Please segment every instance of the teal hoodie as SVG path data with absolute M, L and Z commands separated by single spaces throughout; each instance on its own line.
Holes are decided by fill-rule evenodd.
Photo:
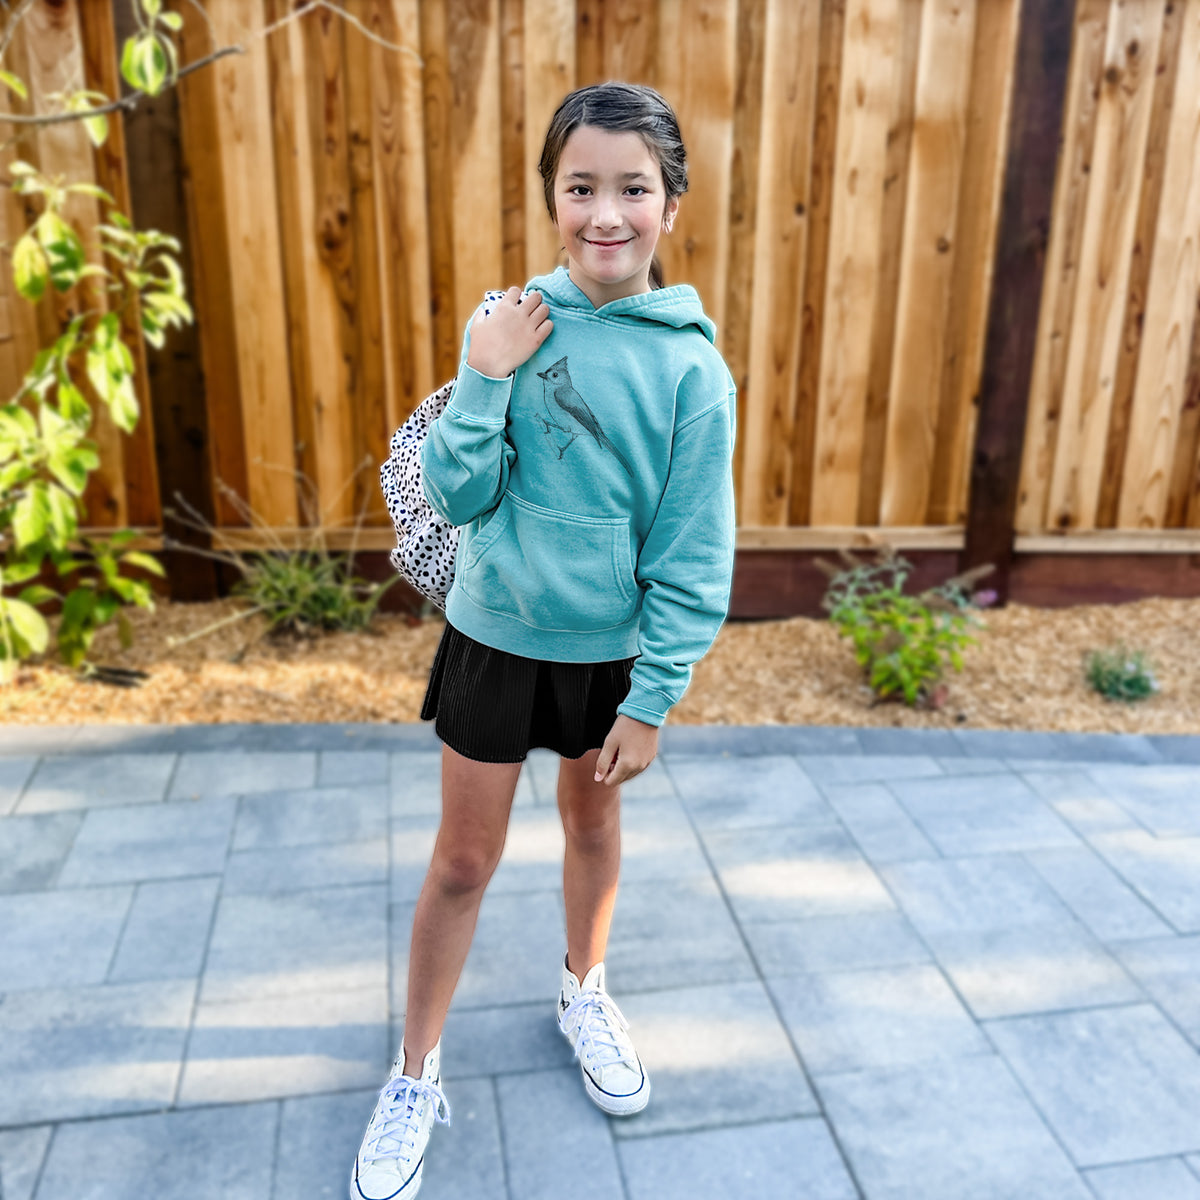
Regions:
M 446 606 L 447 621 L 471 638 L 519 656 L 563 662 L 601 662 L 636 656 L 629 693 L 618 712 L 657 726 L 687 688 L 693 664 L 708 650 L 726 614 L 732 574 L 735 523 L 731 464 L 736 410 L 734 381 L 713 343 L 716 330 L 691 286 L 674 286 L 614 301 L 597 309 L 561 268 L 526 285 L 542 294 L 550 309 L 554 330 L 532 358 L 504 380 L 483 376 L 466 365 L 466 342 L 455 389 L 423 446 L 424 492 L 435 510 L 461 530 L 455 573 Z

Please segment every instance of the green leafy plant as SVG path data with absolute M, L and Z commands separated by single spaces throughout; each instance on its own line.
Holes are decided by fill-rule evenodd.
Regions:
M 1139 650 L 1130 650 L 1120 643 L 1106 649 L 1092 651 L 1086 656 L 1085 670 L 1087 681 L 1092 688 L 1107 700 L 1131 703 L 1147 699 L 1161 691 L 1155 669 L 1145 653 Z
M 819 560 L 817 564 L 831 579 L 822 603 L 839 633 L 851 641 L 856 659 L 876 696 L 882 700 L 901 700 L 909 706 L 938 707 L 944 698 L 943 675 L 948 667 L 961 670 L 963 648 L 975 642 L 972 630 L 983 627 L 976 610 L 995 600 L 994 592 L 972 593 L 975 582 L 994 569 L 989 565 L 978 567 L 914 596 L 903 590 L 913 567 L 887 547 L 871 561 L 861 561 L 848 551 L 841 552 L 842 566 Z
M 354 559 L 365 512 L 361 510 L 352 526 L 350 551 L 341 554 L 330 549 L 328 536 L 332 531 L 319 509 L 316 487 L 304 473 L 296 472 L 302 514 L 306 523 L 299 532 L 303 540 L 299 546 L 290 546 L 240 497 L 220 480 L 216 487 L 264 545 L 264 549 L 247 550 L 236 545 L 230 533 L 217 528 L 176 492 L 177 509 L 168 509 L 166 514 L 181 525 L 206 534 L 214 549 L 193 546 L 167 536 L 165 547 L 207 557 L 231 567 L 241 576 L 231 593 L 246 599 L 250 606 L 237 617 L 263 613 L 273 634 L 307 636 L 335 630 L 350 631 L 368 628 L 384 595 L 400 578 L 394 575 L 384 582 L 370 581 L 354 575 Z M 344 493 L 360 471 L 374 465 L 368 459 L 342 488 Z

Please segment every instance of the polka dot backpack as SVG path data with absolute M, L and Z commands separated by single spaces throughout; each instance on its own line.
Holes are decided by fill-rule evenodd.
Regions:
M 452 378 L 423 400 L 391 438 L 389 458 L 380 467 L 381 488 L 397 535 L 397 544 L 390 554 L 390 561 L 404 580 L 444 611 L 447 595 L 453 580 L 459 530 L 444 520 L 431 506 L 425 496 L 421 473 L 421 447 L 433 423 L 445 409 L 455 382 Z M 485 293 L 483 310 L 486 317 L 505 293 L 500 290 Z

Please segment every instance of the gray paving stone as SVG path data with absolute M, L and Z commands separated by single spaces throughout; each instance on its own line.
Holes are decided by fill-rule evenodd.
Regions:
M 0 758 L 0 817 L 6 816 L 13 811 L 25 785 L 33 774 L 38 762 L 36 757 L 26 755 L 13 758 Z
M 187 1197 L 191 1200 L 260 1200 L 269 1194 L 278 1105 L 270 1104 L 117 1118 L 64 1126 L 57 1131 L 37 1195 L 45 1199 L 84 1195 L 102 1200 L 132 1197 Z
M 674 795 L 648 797 L 634 794 L 628 784 L 623 789 L 621 820 L 621 878 L 623 883 L 673 880 L 707 872 L 709 867 L 700 843 L 681 803 Z
M 756 982 L 675 989 L 624 996 L 620 1002 L 653 1088 L 651 1105 L 636 1117 L 614 1124 L 613 1132 L 619 1138 L 708 1128 L 724 1124 L 733 1113 L 742 1124 L 814 1115 L 818 1107 L 763 985 Z
M 1022 770 L 1021 776 L 1037 794 L 1051 805 L 1060 817 L 1085 836 L 1098 833 L 1142 828 L 1105 790 L 1084 768 L 1065 768 L 1049 770 Z
M 278 1148 L 275 1158 L 274 1187 L 269 1194 L 272 1200 L 346 1200 L 348 1182 L 361 1139 L 387 1071 L 383 1066 L 376 1086 L 368 1090 L 318 1096 L 289 1098 L 281 1106 Z
M 762 973 L 768 980 L 819 971 L 851 970 L 909 965 L 930 961 L 930 954 L 901 913 L 892 911 L 862 913 L 787 921 L 744 922 L 741 928 Z
M 56 813 L 24 817 L 11 817 L 0 819 L 0 893 L 30 891 L 46 888 L 52 884 L 81 824 L 82 813 Z
M 829 785 L 859 784 L 926 777 L 943 777 L 943 772 L 934 759 L 924 754 L 888 754 L 876 753 L 859 756 L 837 755 L 798 755 L 798 760 L 807 775 L 823 790 Z
M 1200 1151 L 1200 1125 L 1194 1117 L 1200 1106 L 1200 1058 L 1153 1005 L 1134 1006 L 1022 1018 L 989 1023 L 985 1028 L 1073 1158 L 1080 1166 L 1094 1166 Z
M 937 851 L 887 789 L 877 782 L 851 785 L 832 785 L 824 787 L 825 795 L 868 859 L 877 864 L 940 856 Z
M 912 1064 L 931 1059 L 989 1053 L 990 1047 L 937 968 L 929 964 L 872 970 L 817 974 L 773 980 L 770 986 L 784 1020 L 809 1071 L 815 1074 Z
M 862 752 L 865 748 L 861 736 L 864 730 L 830 726 L 803 726 L 772 725 L 756 727 L 757 733 L 755 740 L 759 754 L 824 754 L 841 753 L 854 754 Z
M 856 730 L 862 752 L 867 755 L 929 755 L 960 759 L 965 759 L 962 747 L 951 730 L 897 729 L 881 727 L 863 727 Z
M 394 818 L 392 823 L 390 875 L 391 885 L 391 898 L 394 903 L 415 903 L 430 865 L 436 834 L 436 823 L 426 818 Z
M 197 1007 L 179 1092 L 178 1104 L 227 1104 L 383 1085 L 390 1056 L 387 988 L 383 985 L 374 988 L 340 992 L 303 993 L 230 1004 L 201 1004 Z
M 903 911 L 921 934 L 928 939 L 961 932 L 981 932 L 1037 926 L 1074 925 L 1073 916 L 1035 870 L 1018 856 L 1005 855 L 944 861 L 926 861 L 903 863 L 881 868 L 881 874 Z
M 765 753 L 763 736 L 759 728 L 751 726 L 723 725 L 668 725 L 662 727 L 660 735 L 660 752 L 672 757 L 679 755 L 701 755 L 736 757 L 755 756 Z M 789 747 L 787 754 L 796 752 Z
M 557 807 L 532 807 L 514 808 L 510 816 L 505 844 L 500 863 L 489 885 L 490 890 L 499 892 L 550 891 L 562 886 L 564 834 Z
M 388 783 L 390 778 L 390 765 L 389 756 L 385 751 L 367 750 L 354 750 L 344 751 L 324 750 L 318 756 L 317 787 Z
M 966 1197 L 1006 1200 L 1091 1200 L 1087 1189 L 1001 1060 L 990 1056 L 948 1059 L 912 1066 L 825 1076 L 817 1082 L 828 1116 L 864 1194 L 872 1200 L 962 1200 Z
M 498 1111 L 492 1080 L 456 1080 L 452 1094 L 448 1093 L 452 1116 L 450 1126 L 436 1126 L 425 1160 L 422 1192 L 431 1199 L 444 1196 L 448 1200 L 508 1200 Z M 364 1125 L 371 1112 L 368 1108 L 363 1117 Z
M 1059 740 L 1059 735 L 1041 732 L 998 730 L 956 730 L 953 735 L 965 754 L 980 757 L 990 757 L 1009 760 L 1032 759 L 1058 759 L 1070 757 L 1065 746 Z
M 27 785 L 17 807 L 18 812 L 25 814 L 107 806 L 157 803 L 163 800 L 176 760 L 174 754 L 99 754 L 76 757 L 48 757 L 43 759 Z
M 1067 733 L 1054 734 L 1057 743 L 1056 756 L 1070 757 L 1091 762 L 1160 763 L 1162 759 L 1153 739 L 1139 734 Z
M 995 776 L 962 777 L 946 779 L 898 780 L 887 785 L 924 832 L 944 855 L 984 854 L 1078 844 L 1078 836 L 1018 777 L 1007 774 Z
M 171 801 L 200 799 L 206 797 L 244 795 L 254 793 L 314 787 L 316 777 L 316 752 L 240 751 L 232 754 L 227 751 L 209 750 L 182 753 L 168 796 Z
M 536 748 L 528 754 L 522 772 L 521 779 L 529 783 L 534 794 L 535 804 L 553 806 L 556 802 L 556 792 L 560 761 L 560 757 L 552 751 L 544 748 Z
M 80 730 L 79 725 L 39 726 L 20 725 L 14 726 L 0 726 L 0 756 L 23 756 L 31 754 L 55 754 L 67 751 Z
M 241 798 L 234 834 L 233 850 L 343 842 L 366 841 L 385 836 L 388 828 L 388 793 L 385 785 L 361 785 L 357 786 L 262 792 Z
M 133 888 L 125 886 L 62 892 L 28 893 L 0 896 L 0 993 L 102 982 L 105 976 L 132 900 Z
M 827 823 L 832 820 L 832 810 L 793 757 L 773 756 L 758 758 L 721 759 L 672 757 L 667 764 L 668 771 L 680 795 L 702 832 L 800 824 Z
M 1133 1002 L 1144 998 L 1142 992 L 1117 962 L 1081 926 L 1055 925 L 1043 928 L 1033 927 L 938 935 L 931 939 L 936 957 L 977 1019 Z
M 669 889 L 658 882 L 623 884 L 619 890 L 607 954 L 609 988 L 613 993 L 756 978 L 754 964 L 711 874 L 674 881 Z
M 953 775 L 997 774 L 1006 772 L 1009 768 L 1004 760 L 998 758 L 967 756 L 956 757 L 937 757 L 935 760 L 946 775 Z
M 181 733 L 187 727 L 176 725 L 89 724 L 81 726 L 70 742 L 69 751 L 72 755 L 118 752 L 129 753 L 177 753 L 181 747 Z
M 379 885 L 314 889 L 289 894 L 223 896 L 219 902 L 200 994 L 204 1003 L 225 1003 L 298 993 L 371 988 L 387 984 L 387 946 L 386 887 Z
M 631 1200 L 691 1200 L 714 1195 L 714 1161 L 723 1164 L 723 1195 L 768 1200 L 854 1200 L 859 1195 L 823 1120 L 806 1119 L 681 1134 L 623 1140 L 618 1147 Z
M 200 875 L 220 874 L 225 864 L 235 812 L 235 802 L 231 797 L 190 803 L 93 810 L 87 812 L 59 876 L 60 887 L 76 887 L 107 883 Z
M 388 841 L 382 834 L 370 840 L 358 841 L 338 841 L 327 844 L 276 847 L 235 852 L 230 855 L 224 878 L 223 891 L 227 895 L 305 890 L 326 886 L 343 886 L 388 882 Z
M 561 892 L 489 893 L 484 897 L 473 943 L 454 998 L 452 1009 L 487 1008 L 507 1004 L 554 1001 L 561 984 L 561 966 L 566 947 Z M 405 1003 L 413 905 L 394 905 L 391 923 L 393 1011 L 401 1013 Z
M 220 881 L 216 876 L 145 883 L 138 886 L 120 944 L 108 976 L 110 983 L 176 978 L 193 978 L 199 974 L 203 961 Z
M 1080 847 L 1030 852 L 1026 857 L 1082 922 L 1101 940 L 1160 937 L 1171 934 L 1170 928 L 1089 848 Z
M 1144 1163 L 1133 1163 L 1084 1171 L 1084 1176 L 1099 1200 L 1200 1200 L 1200 1181 L 1181 1159 L 1173 1158 Z
M 803 827 L 786 829 L 761 829 L 709 835 L 706 840 L 728 898 L 739 921 L 801 919 L 810 917 L 894 909 L 893 902 L 876 875 L 847 834 L 838 827 Z
M 1139 830 L 1119 833 L 1097 835 L 1090 840 L 1097 850 L 1134 890 L 1180 933 L 1200 932 L 1200 837 L 1160 839 Z
M 444 1078 L 496 1075 L 560 1068 L 574 1064 L 572 1050 L 560 1033 L 555 1019 L 557 992 L 553 989 L 533 1003 L 486 1008 L 469 1009 L 452 1006 L 445 1025 L 442 1040 L 442 1070 Z M 397 1021 L 392 1044 L 398 1049 L 402 1040 L 403 1022 Z
M 6 1200 L 32 1200 L 34 1186 L 43 1161 L 52 1131 L 50 1126 L 41 1126 L 4 1132 L 0 1132 L 0 1195 Z
M 1195 801 L 1200 792 L 1200 765 L 1175 765 L 1143 766 L 1091 766 L 1088 772 L 1114 800 L 1143 826 L 1159 838 L 1200 834 L 1200 805 Z
M 1200 736 L 1188 735 L 1152 735 L 1147 738 L 1162 760 L 1172 762 L 1195 763 L 1200 764 Z
M 1200 936 L 1174 937 L 1113 945 L 1112 950 L 1125 967 L 1193 1043 L 1200 1049 Z
M 624 1193 L 609 1121 L 586 1097 L 578 1069 L 570 1067 L 499 1078 L 497 1088 L 510 1195 L 527 1200 L 558 1200 L 568 1190 L 573 1200 L 610 1200 Z
M 0 1007 L 0 1076 L 6 1083 L 0 1090 L 0 1126 L 33 1124 L 123 1112 L 159 1109 L 171 1104 L 179 1073 L 195 988 L 194 980 L 153 983 L 94 986 L 8 993 Z M 45 1189 L 47 1198 L 65 1194 Z

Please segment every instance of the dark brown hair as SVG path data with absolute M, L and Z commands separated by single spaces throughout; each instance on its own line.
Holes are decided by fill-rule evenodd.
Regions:
M 554 192 L 554 181 L 563 150 L 570 135 L 581 125 L 613 132 L 637 132 L 660 165 L 667 201 L 681 196 L 688 188 L 687 157 L 677 118 L 669 103 L 654 89 L 644 85 L 611 81 L 576 89 L 561 102 L 550 121 L 539 164 L 547 208 L 552 220 L 557 221 Z M 663 286 L 661 268 L 656 257 L 651 267 L 651 279 L 655 286 Z

